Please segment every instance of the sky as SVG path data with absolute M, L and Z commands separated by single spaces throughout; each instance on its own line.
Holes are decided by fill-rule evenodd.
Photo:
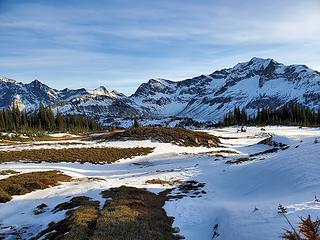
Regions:
M 0 75 L 24 82 L 29 82 L 36 79 L 56 89 L 106 86 L 110 90 L 115 89 L 126 94 L 132 94 L 140 84 L 152 78 L 163 78 L 173 80 L 180 80 L 204 74 L 209 74 L 216 70 L 231 67 L 240 62 L 247 62 L 253 57 L 271 58 L 286 64 L 303 64 L 320 71 L 320 0 L 314 0 L 182 0 L 114 0 L 0 0 Z

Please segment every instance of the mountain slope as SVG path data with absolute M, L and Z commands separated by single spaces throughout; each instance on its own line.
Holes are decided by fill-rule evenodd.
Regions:
M 98 118 L 101 117 L 115 117 L 132 118 L 144 116 L 148 114 L 147 110 L 140 106 L 138 106 L 124 95 L 115 91 L 109 91 L 103 86 L 92 90 L 84 89 L 86 88 L 76 89 L 68 89 L 58 90 L 51 88 L 37 80 L 35 80 L 28 84 L 24 84 L 8 78 L 2 77 L 0 80 L 0 109 L 10 107 L 14 104 L 22 110 L 30 111 L 38 107 L 40 103 L 44 104 L 46 106 L 50 105 L 55 111 L 59 111 L 65 114 L 77 114 L 86 115 Z
M 36 108 L 41 101 L 44 105 L 51 105 L 56 110 L 65 113 L 83 114 L 104 119 L 109 118 L 165 118 L 171 116 L 192 118 L 197 120 L 218 121 L 227 113 L 237 106 L 246 108 L 248 112 L 252 114 L 256 112 L 258 108 L 268 107 L 274 109 L 291 102 L 298 102 L 303 105 L 316 110 L 320 108 L 320 73 L 311 69 L 304 65 L 293 65 L 287 66 L 271 59 L 253 58 L 248 62 L 240 63 L 232 68 L 219 70 L 207 75 L 201 75 L 197 77 L 180 81 L 173 81 L 162 79 L 152 79 L 140 85 L 134 94 L 129 97 L 115 91 L 108 91 L 104 86 L 91 90 L 83 88 L 74 90 L 70 89 L 56 90 L 36 80 L 28 84 L 24 84 L 7 78 L 0 78 L 0 108 L 10 107 L 14 102 L 20 107 L 28 110 Z
M 320 91 L 320 73 L 309 68 L 303 65 L 294 65 L 286 66 L 271 59 L 252 58 L 249 62 L 237 64 L 234 68 L 220 70 L 208 75 L 202 75 L 198 77 L 178 82 L 174 82 L 167 80 L 151 80 L 147 83 L 141 85 L 138 89 L 131 97 L 137 104 L 142 104 L 149 107 L 154 112 L 160 112 L 160 115 L 165 116 L 175 115 L 180 117 L 187 116 L 195 119 L 206 120 L 219 120 L 228 112 L 232 110 L 235 106 L 244 107 L 251 113 L 256 112 L 258 108 L 268 107 L 274 109 L 279 107 L 287 103 L 295 101 L 300 103 L 313 109 L 319 109 Z
M 58 97 L 58 91 L 47 86 L 47 85 L 43 84 L 37 80 L 35 80 L 28 84 L 24 84 L 20 82 L 10 79 L 4 77 L 0 77 L 0 108 L 6 108 L 11 106 L 17 99 L 20 103 L 20 107 L 27 110 L 32 109 L 40 104 L 40 102 L 46 105 L 52 104 Z

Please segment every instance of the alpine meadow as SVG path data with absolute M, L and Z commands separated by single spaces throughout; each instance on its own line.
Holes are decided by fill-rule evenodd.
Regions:
M 320 240 L 320 24 L 320 2 L 316 0 L 258 0 L 162 0 L 95 0 L 91 1 L 79 0 L 0 0 L 0 239 L 9 240 L 237 240 Z

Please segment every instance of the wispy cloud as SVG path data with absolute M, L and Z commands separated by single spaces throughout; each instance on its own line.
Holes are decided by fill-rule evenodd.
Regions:
M 129 93 L 140 83 L 152 77 L 162 77 L 178 79 L 204 73 L 209 73 L 217 68 L 231 66 L 239 61 L 245 61 L 254 56 L 271 57 L 286 63 L 303 63 L 315 68 L 319 67 L 318 54 L 320 47 L 320 5 L 318 0 L 301 1 L 297 0 L 228 1 L 190 0 L 181 2 L 177 0 L 149 1 L 145 0 L 131 1 L 120 0 L 100 1 L 49 1 L 43 2 L 3 1 L 0 10 L 0 30 L 2 34 L 0 41 L 0 66 L 2 73 L 11 77 L 18 77 L 22 80 L 30 80 L 39 77 L 59 88 L 67 87 L 87 86 L 92 87 L 98 84 L 105 84 L 112 88 L 120 88 Z

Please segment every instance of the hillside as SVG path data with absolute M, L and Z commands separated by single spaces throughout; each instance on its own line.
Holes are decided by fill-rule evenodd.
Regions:
M 211 148 L 178 146 L 176 144 L 146 140 L 119 140 L 107 141 L 78 139 L 53 141 L 38 141 L 22 144 L 18 142 L 0 146 L 0 151 L 6 154 L 29 151 L 37 152 L 48 151 L 60 152 L 61 159 L 51 162 L 48 156 L 48 161 L 15 161 L 0 165 L 0 183 L 8 189 L 12 184 L 11 179 L 20 179 L 13 183 L 32 188 L 26 192 L 7 194 L 7 203 L 0 203 L 0 238 L 13 239 L 18 236 L 22 239 L 29 239 L 38 235 L 35 239 L 42 239 L 43 234 L 67 234 L 66 238 L 73 236 L 75 230 L 89 234 L 89 239 L 99 239 L 92 236 L 101 233 L 111 239 L 124 239 L 117 236 L 131 236 L 138 233 L 142 236 L 150 230 L 156 233 L 176 233 L 188 240 L 198 239 L 245 240 L 261 240 L 280 239 L 280 235 L 290 227 L 283 216 L 277 212 L 279 203 L 288 210 L 286 216 L 296 228 L 300 216 L 307 217 L 309 213 L 314 220 L 319 216 L 320 205 L 319 201 L 320 187 L 319 142 L 320 130 L 315 128 L 283 127 L 266 127 L 262 129 L 254 127 L 248 127 L 246 132 L 238 132 L 236 128 L 221 128 L 203 132 L 220 138 L 220 146 Z M 130 149 L 134 151 L 142 147 L 153 148 L 152 152 L 103 164 L 97 165 L 93 162 L 81 163 L 80 157 L 98 149 L 123 154 Z M 26 175 L 32 179 L 39 171 L 57 170 L 73 179 L 51 187 L 38 187 L 35 182 L 30 183 Z M 74 153 L 75 162 L 65 161 L 63 153 L 79 151 L 80 158 Z M 100 206 L 96 212 L 78 205 L 90 203 Z M 99 223 L 86 225 L 86 221 L 90 221 L 90 215 Z M 143 239 L 173 239 L 168 237 L 156 238 L 144 237 Z M 115 219 L 119 220 L 114 225 L 106 224 Z M 277 151 L 273 151 L 274 147 L 286 145 Z M 37 154 L 32 157 L 42 159 L 44 155 Z M 71 226 L 72 231 L 64 231 L 70 229 L 58 226 Z M 115 231 L 107 231 L 110 226 L 114 226 Z M 144 216 L 154 217 L 151 221 Z M 165 223 L 166 227 L 157 228 Z M 73 213 L 78 217 L 72 219 Z M 80 221 L 83 225 L 76 224 Z

